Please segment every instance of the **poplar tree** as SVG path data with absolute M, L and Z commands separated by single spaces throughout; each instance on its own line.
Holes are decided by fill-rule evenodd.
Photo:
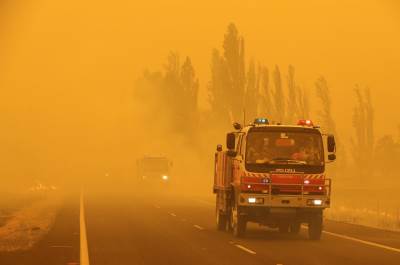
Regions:
M 287 83 L 288 90 L 287 105 L 287 114 L 286 121 L 290 123 L 294 123 L 296 119 L 300 118 L 299 117 L 299 113 L 298 90 L 299 89 L 296 85 L 295 80 L 295 68 L 291 65 L 290 64 L 288 68 Z
M 356 106 L 354 107 L 352 119 L 355 136 L 351 139 L 352 153 L 354 162 L 358 173 L 360 178 L 365 179 L 372 175 L 372 169 L 371 164 L 373 156 L 374 148 L 374 112 L 371 99 L 370 92 L 368 88 L 364 89 L 362 94 L 361 90 L 357 85 L 355 89 L 356 101 Z
M 254 61 L 253 60 L 250 62 L 249 69 L 247 75 L 246 95 L 245 99 L 245 106 L 246 116 L 248 117 L 248 121 L 250 121 L 258 116 L 258 106 L 259 92 L 258 79 L 257 75 Z
M 267 67 L 260 66 L 259 74 L 260 76 L 260 85 L 263 96 L 261 112 L 267 117 L 271 120 L 275 120 L 275 116 L 274 107 L 272 99 L 272 93 L 271 89 L 270 84 L 269 72 Z
M 244 56 L 245 58 L 244 49 L 244 39 L 240 36 L 236 27 L 232 22 L 228 27 L 227 31 L 225 35 L 223 45 L 224 53 L 224 59 L 226 62 L 229 77 L 228 78 L 230 81 L 228 90 L 226 94 L 226 98 L 229 102 L 230 112 L 232 114 L 233 120 L 240 120 L 243 110 L 244 101 L 245 83 L 245 67 Z
M 281 74 L 278 66 L 276 65 L 273 73 L 274 89 L 273 94 L 273 98 L 275 106 L 275 118 L 277 122 L 283 123 L 287 120 L 285 120 L 286 116 L 285 105 L 285 100 L 284 93 L 282 85 Z

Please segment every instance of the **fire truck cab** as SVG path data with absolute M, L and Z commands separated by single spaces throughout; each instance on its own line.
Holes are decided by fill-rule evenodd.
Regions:
M 320 129 L 309 120 L 300 120 L 297 125 L 270 124 L 266 118 L 258 118 L 251 124 L 244 127 L 237 123 L 233 124 L 236 130 L 227 134 L 226 145 L 227 149 L 223 150 L 222 145 L 218 145 L 215 155 L 215 169 L 213 190 L 216 195 L 216 223 L 219 230 L 231 230 L 235 236 L 244 236 L 247 222 L 253 222 L 273 228 L 278 228 L 281 233 L 299 234 L 302 222 L 308 225 L 309 239 L 317 240 L 321 237 L 323 221 L 323 209 L 330 207 L 331 180 L 325 174 L 325 164 L 336 160 L 334 136 L 321 133 Z M 325 157 L 325 148 L 328 152 Z

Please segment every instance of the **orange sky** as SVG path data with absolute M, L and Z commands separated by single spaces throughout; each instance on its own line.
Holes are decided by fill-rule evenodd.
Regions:
M 206 106 L 206 85 L 209 79 L 209 66 L 212 48 L 220 48 L 226 27 L 230 22 L 234 22 L 245 37 L 247 59 L 253 58 L 272 68 L 276 63 L 286 70 L 287 64 L 293 64 L 297 69 L 298 83 L 313 90 L 313 81 L 321 74 L 325 76 L 330 84 L 334 98 L 334 110 L 338 125 L 343 138 L 349 138 L 351 133 L 351 113 L 354 102 L 353 88 L 356 83 L 371 87 L 376 113 L 377 135 L 396 133 L 400 118 L 398 107 L 400 76 L 400 4 L 394 0 L 339 1 L 335 0 L 295 1 L 284 0 L 276 1 L 215 1 L 205 0 L 195 3 L 181 0 L 125 1 L 69 1 L 35 0 L 17 4 L 12 1 L 0 7 L 0 108 L 4 127 L 10 138 L 21 143 L 21 139 L 32 140 L 36 131 L 40 131 L 41 139 L 45 139 L 49 123 L 54 131 L 72 134 L 72 139 L 81 140 L 81 128 L 109 129 L 123 111 L 118 107 L 122 99 L 133 86 L 134 81 L 146 67 L 152 70 L 161 69 L 169 50 L 191 56 L 201 82 L 201 105 Z M 9 128 L 23 129 L 17 133 Z M 13 138 L 14 134 L 21 134 L 21 138 Z M 88 138 L 94 131 L 86 131 Z M 319 108 L 314 104 L 313 109 Z

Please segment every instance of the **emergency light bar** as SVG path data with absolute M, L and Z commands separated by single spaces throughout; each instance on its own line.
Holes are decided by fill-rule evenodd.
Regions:
M 307 119 L 301 119 L 303 120 L 299 120 L 297 124 L 297 125 L 304 126 L 310 126 L 310 127 L 314 126 L 312 121 Z
M 256 118 L 254 122 L 254 124 L 259 125 L 265 124 L 269 124 L 269 123 L 268 119 L 264 118 Z

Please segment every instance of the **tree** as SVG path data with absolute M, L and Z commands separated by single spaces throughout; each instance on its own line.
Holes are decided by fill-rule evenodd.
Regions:
M 219 123 L 228 124 L 230 123 L 229 116 L 230 105 L 227 99 L 227 94 L 229 94 L 229 90 L 231 81 L 230 81 L 228 69 L 225 61 L 220 55 L 217 49 L 214 49 L 212 54 L 211 69 L 211 79 L 208 85 L 209 101 L 211 108 L 214 120 Z
M 246 116 L 251 119 L 255 119 L 258 114 L 259 88 L 258 77 L 256 72 L 255 65 L 253 59 L 250 63 L 249 68 L 247 75 L 247 82 L 245 98 L 245 106 Z
M 336 135 L 336 125 L 333 118 L 332 111 L 332 103 L 329 86 L 328 85 L 326 79 L 322 76 L 320 76 L 315 83 L 316 93 L 318 99 L 319 97 L 319 106 L 321 106 L 321 108 L 318 112 L 318 116 L 320 120 L 321 128 L 322 128 L 328 132 Z
M 274 88 L 275 88 L 273 92 L 273 97 L 275 105 L 275 117 L 276 121 L 281 123 L 285 122 L 286 115 L 285 108 L 285 101 L 283 89 L 282 87 L 281 74 L 278 66 L 276 64 L 273 74 Z
M 182 66 L 180 76 L 182 88 L 181 94 L 183 95 L 182 108 L 180 112 L 184 118 L 184 124 L 188 125 L 183 127 L 188 131 L 188 133 L 193 133 L 198 123 L 198 98 L 199 82 L 195 75 L 195 71 L 192 65 L 190 58 L 186 57 L 185 61 Z
M 343 169 L 347 167 L 347 162 L 346 151 L 336 130 L 336 124 L 333 118 L 332 111 L 332 101 L 329 86 L 326 80 L 322 75 L 315 81 L 315 87 L 316 95 L 319 100 L 318 104 L 320 107 L 319 111 L 317 112 L 320 126 L 324 131 L 335 136 L 336 140 L 336 145 L 338 157 L 337 162 L 332 167 L 332 172 L 335 176 L 339 168 Z
M 385 176 L 385 180 L 389 180 L 393 183 L 398 181 L 397 177 L 397 166 L 400 162 L 400 143 L 396 143 L 392 135 L 386 135 L 381 138 L 377 140 L 376 145 L 374 152 L 374 163 L 380 176 Z
M 309 95 L 306 89 L 302 89 L 301 87 L 297 87 L 297 91 L 298 107 L 298 111 L 297 118 L 300 119 L 308 119 L 310 116 Z
M 261 89 L 263 96 L 262 107 L 262 111 L 260 111 L 270 119 L 275 119 L 274 104 L 273 106 L 272 96 L 272 92 L 270 88 L 269 73 L 268 68 L 261 66 L 260 67 L 259 73 L 260 77 L 260 83 Z
M 157 112 L 157 123 L 164 122 L 163 128 L 183 135 L 189 141 L 192 137 L 195 129 L 198 123 L 198 98 L 199 82 L 195 74 L 195 70 L 189 57 L 186 57 L 184 62 L 181 66 L 179 54 L 175 52 L 170 52 L 167 58 L 167 62 L 164 66 L 164 72 L 156 72 L 152 73 L 148 71 L 145 72 L 142 78 L 137 81 L 136 86 L 136 97 L 144 104 L 143 109 L 148 111 L 149 115 L 153 115 Z
M 294 123 L 297 117 L 298 120 L 299 112 L 298 91 L 298 87 L 296 86 L 295 79 L 295 68 L 291 65 L 290 64 L 288 68 L 287 83 L 288 88 L 287 107 L 287 114 L 286 121 L 290 123 Z
M 224 60 L 226 61 L 226 65 L 228 69 L 228 73 L 230 82 L 229 85 L 229 89 L 226 94 L 226 99 L 228 100 L 231 114 L 234 120 L 239 120 L 241 116 L 243 110 L 245 86 L 245 79 L 244 46 L 244 39 L 238 35 L 238 31 L 235 25 L 231 23 L 228 27 L 227 32 L 225 35 L 223 44 L 224 52 Z
M 370 91 L 368 88 L 364 89 L 364 95 L 357 85 L 355 89 L 356 98 L 357 102 L 353 112 L 353 127 L 355 131 L 355 138 L 351 139 L 352 152 L 355 165 L 360 178 L 365 180 L 372 175 L 372 169 L 371 162 L 373 157 L 374 145 L 374 113 L 371 100 Z

